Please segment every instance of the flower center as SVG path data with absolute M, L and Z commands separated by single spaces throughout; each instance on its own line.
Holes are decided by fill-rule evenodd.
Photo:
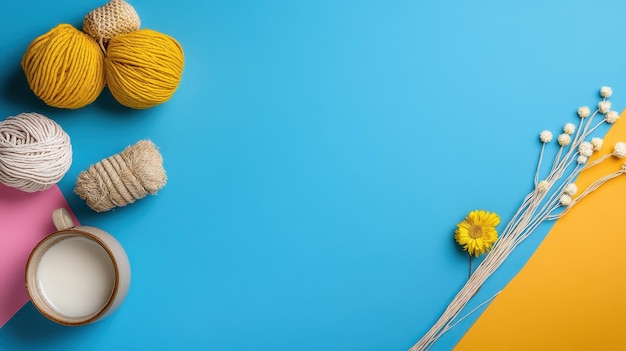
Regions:
M 483 229 L 482 226 L 478 225 L 472 225 L 469 230 L 469 234 L 471 238 L 476 239 L 481 238 L 483 233 Z

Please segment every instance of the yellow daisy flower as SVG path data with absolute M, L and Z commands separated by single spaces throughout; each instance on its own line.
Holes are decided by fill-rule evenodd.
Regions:
M 480 210 L 476 210 L 470 212 L 466 218 L 461 222 L 457 224 L 454 237 L 457 243 L 463 247 L 469 254 L 478 257 L 479 255 L 489 251 L 498 238 L 496 227 L 500 222 L 500 217 L 495 213 Z

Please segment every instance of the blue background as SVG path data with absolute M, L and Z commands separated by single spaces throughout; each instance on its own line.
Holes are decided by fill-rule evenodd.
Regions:
M 538 132 L 547 128 L 557 134 L 565 122 L 576 122 L 575 111 L 581 105 L 596 105 L 600 86 L 612 85 L 614 109 L 621 111 L 626 90 L 626 49 L 622 19 L 626 5 L 623 1 L 561 0 L 534 1 L 266 0 L 192 1 L 132 0 L 144 27 L 170 34 L 183 45 L 186 64 L 180 87 L 169 102 L 145 111 L 121 107 L 106 90 L 95 103 L 75 111 L 47 107 L 30 92 L 20 67 L 21 58 L 31 40 L 62 22 L 80 26 L 84 15 L 104 1 L 52 1 L 15 1 L 4 4 L 0 20 L 0 107 L 4 116 L 33 111 L 52 117 L 72 136 L 74 164 L 59 186 L 81 223 L 96 226 L 113 233 L 128 251 L 134 278 L 125 304 L 106 320 L 79 329 L 59 326 L 43 318 L 29 303 L 0 330 L 0 350 L 406 350 L 426 332 L 467 278 L 467 257 L 451 239 L 455 226 L 472 209 L 497 211 L 506 223 L 531 187 L 539 149 Z M 82 169 L 146 137 L 160 146 L 169 183 L 156 195 L 107 213 L 94 213 L 73 192 L 75 179 Z M 497 292 L 517 272 L 550 228 L 544 225 L 518 249 L 475 298 L 475 305 Z M 444 336 L 434 349 L 451 349 L 474 321 L 477 313 Z

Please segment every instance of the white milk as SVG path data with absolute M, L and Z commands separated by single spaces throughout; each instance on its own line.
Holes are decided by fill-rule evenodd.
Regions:
M 69 317 L 82 317 L 90 315 L 100 310 L 106 303 L 110 297 L 114 286 L 115 276 L 113 262 L 105 250 L 93 240 L 79 236 L 71 236 L 61 240 L 49 248 L 43 255 L 37 268 L 37 284 L 39 289 L 49 305 L 60 313 Z

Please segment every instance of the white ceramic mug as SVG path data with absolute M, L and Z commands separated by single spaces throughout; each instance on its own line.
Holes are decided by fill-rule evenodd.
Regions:
M 46 317 L 57 323 L 70 326 L 80 326 L 100 320 L 111 314 L 123 301 L 129 288 L 131 275 L 129 260 L 122 246 L 113 236 L 98 228 L 87 226 L 76 227 L 70 214 L 65 208 L 54 210 L 52 218 L 57 230 L 38 243 L 31 253 L 26 266 L 26 286 L 33 305 Z

